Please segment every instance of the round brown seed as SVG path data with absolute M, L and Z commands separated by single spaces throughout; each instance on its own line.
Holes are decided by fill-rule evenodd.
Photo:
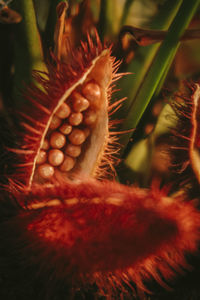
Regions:
M 72 157 L 78 157 L 80 155 L 81 151 L 81 147 L 77 145 L 69 144 L 66 146 L 65 153 Z
M 43 164 L 38 167 L 38 172 L 40 176 L 44 179 L 47 179 L 52 177 L 54 173 L 54 169 L 51 165 L 47 164 Z
M 72 113 L 69 118 L 69 122 L 72 126 L 76 126 L 80 124 L 82 122 L 83 118 L 83 117 L 82 113 L 78 112 L 80 113 Z
M 84 128 L 83 130 L 86 137 L 87 138 L 90 134 L 90 129 L 88 128 Z
M 88 125 L 92 125 L 96 122 L 97 116 L 96 112 L 90 110 L 90 111 L 85 112 L 84 117 L 84 124 Z
M 56 129 L 60 126 L 61 122 L 62 122 L 60 118 L 55 115 L 52 117 L 52 118 L 51 122 L 49 126 L 50 129 Z
M 74 111 L 79 112 L 81 112 L 85 110 L 89 107 L 89 101 L 85 98 L 79 93 L 77 92 L 73 92 L 72 97 L 73 97 L 73 101 L 72 99 Z
M 100 100 L 101 94 L 101 90 L 98 84 L 94 82 L 89 82 L 83 87 L 82 91 L 83 95 L 90 101 L 93 103 L 98 102 Z
M 63 123 L 60 127 L 59 129 L 62 133 L 66 135 L 70 134 L 72 130 L 72 126 L 71 125 L 67 123 Z
M 70 171 L 74 166 L 76 161 L 75 159 L 69 156 L 65 156 L 64 160 L 61 166 L 60 165 L 60 170 L 64 172 Z
M 60 118 L 63 119 L 67 118 L 70 114 L 71 110 L 69 106 L 65 103 L 62 103 L 58 110 L 57 110 L 55 114 Z
M 43 142 L 41 149 L 48 150 L 50 146 L 48 141 L 46 138 Z
M 53 149 L 49 151 L 48 156 L 49 163 L 54 166 L 58 166 L 62 164 L 60 163 L 62 163 L 64 159 L 64 155 L 62 151 L 57 149 Z
M 36 164 L 41 164 L 45 162 L 47 158 L 47 154 L 46 151 L 42 150 L 40 150 L 37 157 L 36 162 Z
M 53 148 L 59 149 L 63 147 L 65 145 L 66 141 L 65 135 L 64 135 L 61 133 L 56 131 L 52 133 L 50 137 L 50 144 L 52 147 Z
M 68 137 L 71 143 L 75 145 L 79 145 L 83 143 L 85 141 L 86 137 L 83 131 L 79 129 L 73 129 L 71 133 Z

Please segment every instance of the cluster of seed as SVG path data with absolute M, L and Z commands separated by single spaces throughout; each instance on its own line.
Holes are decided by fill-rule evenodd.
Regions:
M 40 178 L 47 179 L 51 178 L 54 174 L 56 167 L 62 172 L 70 172 L 74 167 L 78 158 L 81 154 L 83 144 L 91 133 L 91 129 L 95 125 L 97 118 L 97 108 L 101 95 L 101 90 L 98 84 L 94 81 L 89 81 L 81 87 L 79 86 L 64 103 L 62 103 L 53 116 L 46 136 L 37 157 L 36 164 L 37 167 L 36 172 Z

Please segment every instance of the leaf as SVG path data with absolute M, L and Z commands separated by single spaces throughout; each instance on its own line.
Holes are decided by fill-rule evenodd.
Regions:
M 123 126 L 123 130 L 128 130 L 137 126 L 147 106 L 151 100 L 159 85 L 164 75 L 166 75 L 166 70 L 172 62 L 179 45 L 179 40 L 194 14 L 199 3 L 199 0 L 193 0 L 189 2 L 184 0 L 177 13 L 170 27 L 166 38 L 159 48 L 159 46 L 151 46 L 147 49 L 141 49 L 144 59 L 142 64 L 137 60 L 131 64 L 127 71 L 137 72 L 139 69 L 139 73 L 134 74 L 136 82 L 130 80 L 121 82 L 121 88 L 122 92 L 126 91 L 128 99 L 124 107 L 124 111 L 122 117 L 126 114 L 126 118 Z M 120 141 L 124 146 L 128 143 L 131 134 L 123 135 Z M 165 21 L 165 26 L 170 20 L 170 15 L 168 11 Z M 172 10 L 177 9 L 178 3 L 176 5 Z M 147 54 L 144 52 L 148 51 Z
M 143 179 L 143 185 L 148 181 L 150 175 L 150 171 L 152 164 L 152 158 L 155 148 L 156 140 L 161 136 L 166 134 L 170 132 L 170 128 L 174 127 L 176 122 L 176 116 L 174 111 L 170 105 L 166 104 L 161 112 L 156 125 L 153 131 L 147 138 L 143 139 L 134 145 L 125 160 L 125 165 L 135 173 L 140 174 Z

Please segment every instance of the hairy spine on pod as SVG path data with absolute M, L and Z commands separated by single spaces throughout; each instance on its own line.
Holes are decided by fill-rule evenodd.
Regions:
M 71 283 L 73 288 L 77 282 L 96 282 L 100 289 L 112 290 L 109 285 L 119 285 L 123 290 L 123 282 L 135 281 L 138 286 L 143 287 L 142 279 L 150 275 L 156 278 L 163 285 L 161 277 L 168 278 L 174 275 L 173 269 L 178 271 L 178 265 L 185 265 L 184 251 L 195 251 L 199 232 L 199 215 L 189 203 L 177 202 L 156 191 L 156 193 L 127 187 L 113 182 L 100 182 L 90 179 L 86 181 L 75 183 L 60 180 L 61 175 L 66 179 L 72 178 L 73 174 L 81 176 L 82 171 L 87 175 L 96 176 L 101 161 L 105 151 L 109 152 L 108 139 L 110 138 L 107 123 L 109 107 L 110 83 L 122 75 L 115 75 L 117 65 L 110 56 L 110 51 L 103 48 L 97 37 L 97 46 L 88 38 L 88 44 L 82 44 L 82 50 L 75 54 L 71 65 L 66 65 L 59 62 L 58 72 L 51 64 L 48 80 L 44 79 L 39 73 L 35 73 L 35 78 L 44 88 L 44 92 L 35 86 L 28 89 L 26 97 L 33 104 L 32 111 L 28 110 L 22 113 L 25 120 L 22 124 L 26 133 L 23 133 L 21 148 L 13 150 L 19 157 L 18 171 L 13 179 L 22 182 L 26 188 L 20 193 L 13 192 L 14 197 L 21 208 L 18 213 L 1 225 L 0 229 L 2 233 L 3 240 L 0 247 L 2 252 L 7 255 L 11 262 L 17 257 L 17 267 L 25 256 L 27 265 L 37 269 L 42 269 L 40 276 L 43 280 L 48 282 L 48 276 L 42 275 L 54 271 L 52 276 L 54 281 L 61 279 Z M 51 179 L 51 184 L 46 184 Z M 18 251 L 16 256 L 15 247 Z
M 56 61 L 58 67 L 49 64 L 49 74 L 43 74 L 36 71 L 34 75 L 36 81 L 42 86 L 42 90 L 35 86 L 28 88 L 25 95 L 29 107 L 23 109 L 20 114 L 23 119 L 21 123 L 23 130 L 21 141 L 20 149 L 9 149 L 17 154 L 20 162 L 16 167 L 17 171 L 12 178 L 30 187 L 33 182 L 43 183 L 59 176 L 72 179 L 77 174 L 83 173 L 89 176 L 98 176 L 101 172 L 106 173 L 106 167 L 104 171 L 105 162 L 112 167 L 112 154 L 115 137 L 109 135 L 108 124 L 109 101 L 111 92 L 111 84 L 123 75 L 116 73 L 119 63 L 114 61 L 110 54 L 110 49 L 106 49 L 100 42 L 96 33 L 96 40 L 94 43 L 88 35 L 88 43 L 82 43 L 80 48 L 72 54 L 72 58 L 70 64 L 66 64 Z M 112 107 L 113 108 L 119 104 L 117 101 Z
M 12 263 L 16 256 L 12 254 L 19 248 L 18 243 L 25 245 L 17 256 L 17 261 L 23 260 L 25 254 L 28 266 L 35 270 L 36 266 L 43 266 L 39 277 L 41 281 L 48 282 L 46 275 L 53 270 L 53 281 L 67 282 L 73 290 L 78 285 L 83 286 L 95 281 L 99 288 L 110 295 L 112 285 L 124 289 L 123 282 L 134 281 L 138 287 L 145 288 L 142 281 L 152 275 L 162 286 L 167 287 L 162 278 L 169 280 L 180 271 L 180 266 L 187 267 L 184 257 L 185 252 L 196 252 L 199 233 L 199 214 L 190 203 L 186 203 L 180 199 L 168 198 L 164 191 L 153 190 L 142 190 L 138 188 L 124 186 L 114 182 L 101 182 L 90 179 L 77 183 L 69 182 L 56 182 L 50 185 L 33 185 L 31 190 L 24 190 L 23 194 L 19 192 L 15 194 L 15 199 L 23 208 L 16 216 L 14 215 L 0 227 L 4 237 L 4 243 L 1 243 L 1 250 L 7 247 L 9 248 L 6 254 Z M 10 239 L 10 232 L 14 233 L 15 238 Z M 18 272 L 15 268 L 13 272 Z
M 199 171 L 200 161 L 199 151 L 200 143 L 199 137 L 200 129 L 199 125 L 200 121 L 199 117 L 200 109 L 199 101 L 200 97 L 200 87 L 197 83 L 192 85 L 188 85 L 188 91 L 187 95 L 178 95 L 177 99 L 171 104 L 177 116 L 176 127 L 172 129 L 172 141 L 173 141 L 171 150 L 173 158 L 173 169 L 179 174 L 176 174 L 176 183 L 187 186 L 188 190 L 190 190 L 192 194 L 192 197 L 198 197 L 199 193 L 200 173 Z

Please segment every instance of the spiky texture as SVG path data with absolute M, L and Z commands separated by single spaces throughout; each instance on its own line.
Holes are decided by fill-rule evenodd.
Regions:
M 99 182 L 91 178 L 87 180 L 79 177 L 75 182 L 67 182 L 61 179 L 56 182 L 43 185 L 28 184 L 33 170 L 34 161 L 41 143 L 41 137 L 46 129 L 53 112 L 61 99 L 76 87 L 78 83 L 83 82 L 92 65 L 105 49 L 96 35 L 95 45 L 88 36 L 88 42 L 83 44 L 77 52 L 72 51 L 72 56 L 69 64 L 65 64 L 54 58 L 53 62 L 49 64 L 49 74 L 35 72 L 34 77 L 37 83 L 26 90 L 26 97 L 29 108 L 23 109 L 22 116 L 23 120 L 21 124 L 23 129 L 19 143 L 19 149 L 14 149 L 18 159 L 15 174 L 11 177 L 15 185 L 9 187 L 7 193 L 1 191 L 0 212 L 0 263 L 1 284 L 7 288 L 1 290 L 1 298 L 10 300 L 19 299 L 70 299 L 79 291 L 91 288 L 97 290 L 97 297 L 102 295 L 114 299 L 118 296 L 127 295 L 127 290 L 131 289 L 131 299 L 135 285 L 139 291 L 145 290 L 144 281 L 153 278 L 164 286 L 173 276 L 187 266 L 184 253 L 196 251 L 199 234 L 199 214 L 190 203 L 184 202 L 184 199 L 169 198 L 165 192 L 157 189 L 145 190 L 124 186 L 114 182 Z M 113 147 L 114 139 L 113 134 L 109 133 L 106 137 L 105 148 L 107 155 L 107 161 L 111 161 L 110 155 L 117 150 Z M 115 74 L 118 63 L 114 63 L 114 59 L 110 57 L 110 49 L 107 49 L 112 66 L 111 78 L 113 83 L 122 74 Z M 107 110 L 113 110 L 120 102 L 110 105 Z M 109 99 L 112 89 L 108 87 L 107 91 Z M 112 145 L 107 147 L 109 138 Z
M 63 295 L 94 285 L 98 286 L 100 295 L 104 294 L 109 298 L 114 297 L 116 290 L 125 292 L 127 283 L 133 291 L 133 281 L 139 289 L 144 289 L 143 280 L 153 277 L 162 284 L 162 278 L 170 280 L 181 267 L 186 267 L 184 256 L 185 252 L 196 252 L 199 233 L 199 214 L 190 203 L 186 203 L 177 199 L 168 198 L 164 191 L 153 190 L 142 190 L 138 188 L 124 186 L 113 182 L 100 182 L 90 179 L 84 181 L 75 183 L 69 182 L 57 182 L 52 185 L 33 185 L 31 190 L 24 190 L 23 194 L 19 192 L 12 192 L 12 203 L 18 203 L 13 208 L 5 209 L 5 199 L 1 198 L 1 215 L 0 233 L 1 272 L 12 282 L 19 279 L 29 286 L 34 286 L 39 283 L 44 287 L 40 294 L 35 293 L 36 299 L 54 299 L 50 291 L 65 291 Z M 10 200 L 6 198 L 6 206 L 9 206 Z M 75 204 L 70 202 L 75 199 Z
M 198 153 L 199 145 L 199 135 L 200 131 L 199 124 L 199 110 L 200 88 L 198 84 L 192 84 L 188 86 L 188 95 L 178 95 L 176 101 L 172 102 L 172 106 L 177 116 L 176 127 L 172 129 L 172 153 L 173 169 L 177 173 L 175 176 L 177 185 L 180 185 L 188 190 L 193 198 L 199 196 L 199 185 L 200 181 L 199 170 L 199 157 Z
M 76 88 L 78 84 L 82 84 L 89 73 L 102 53 L 107 49 L 107 58 L 111 66 L 109 70 L 109 74 L 106 74 L 107 70 L 105 67 L 105 78 L 108 82 L 106 89 L 108 103 L 111 95 L 113 83 L 123 75 L 121 74 L 115 74 L 121 62 L 115 62 L 115 60 L 110 54 L 111 49 L 101 44 L 97 33 L 96 33 L 94 42 L 88 34 L 88 40 L 84 43 L 82 42 L 80 47 L 76 50 L 72 49 L 68 64 L 58 61 L 52 54 L 52 61 L 48 63 L 48 69 L 49 73 L 34 71 L 33 76 L 36 83 L 31 86 L 26 88 L 24 95 L 27 103 L 21 108 L 19 112 L 22 130 L 18 134 L 18 139 L 19 149 L 8 149 L 18 155 L 18 162 L 14 167 L 16 171 L 10 178 L 16 182 L 28 185 L 31 184 L 35 166 L 35 160 L 41 145 L 41 141 L 44 136 L 52 116 L 58 106 L 60 101 L 63 101 L 63 97 L 68 97 L 72 91 Z M 105 141 L 100 142 L 105 143 L 105 156 L 102 152 L 102 158 L 98 163 L 96 170 L 96 176 L 102 176 L 102 173 L 106 173 L 107 165 L 113 169 L 112 158 L 112 153 L 116 152 L 113 148 L 115 137 L 105 133 Z M 115 104 L 110 107 L 115 109 Z

